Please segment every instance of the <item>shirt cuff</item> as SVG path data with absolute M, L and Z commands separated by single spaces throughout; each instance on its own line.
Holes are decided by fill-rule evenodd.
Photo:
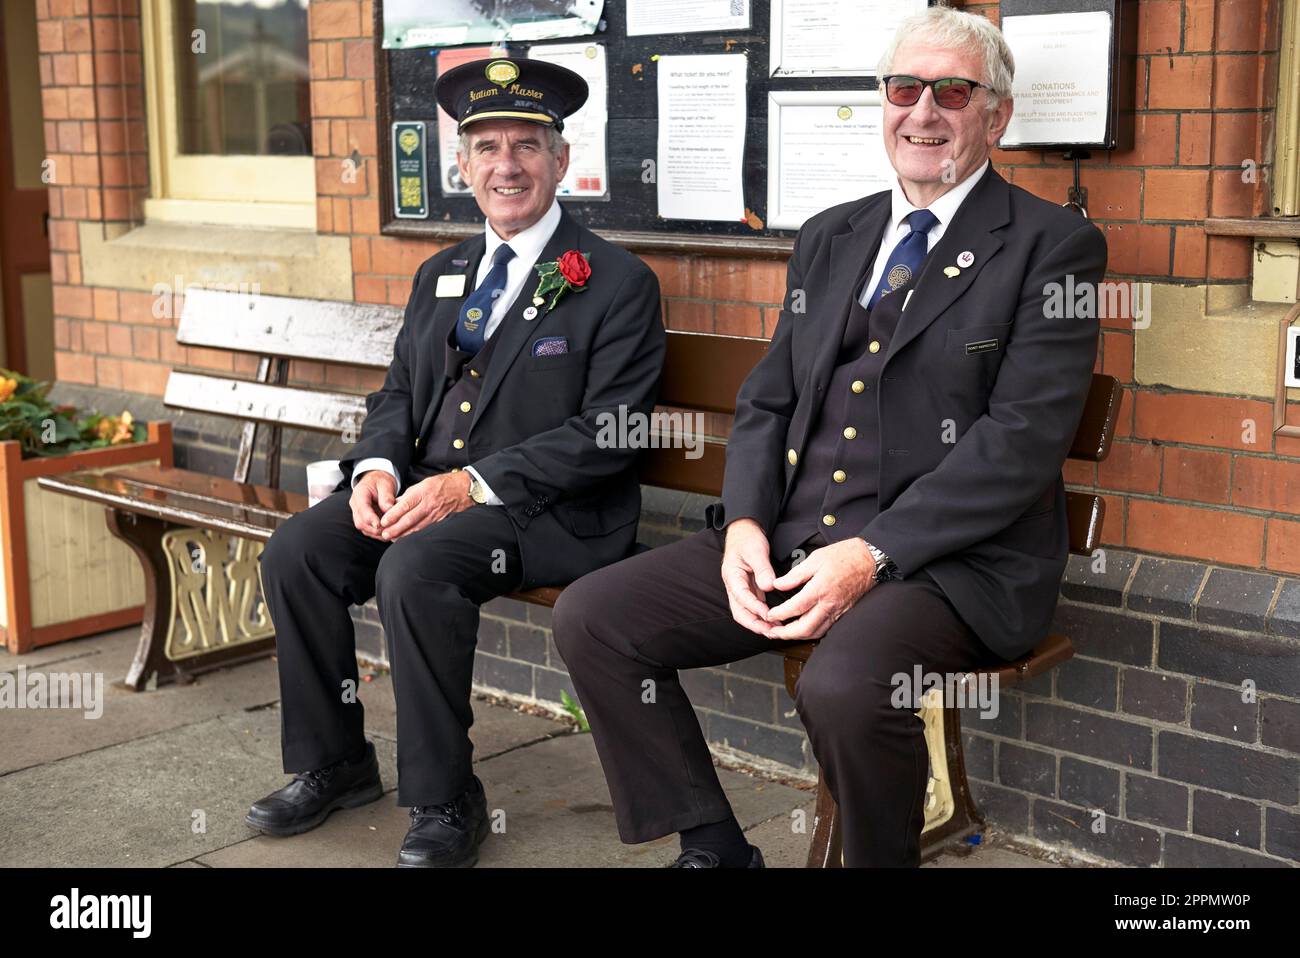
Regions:
M 352 475 L 351 487 L 355 488 L 357 482 L 363 473 L 376 469 L 384 471 L 393 476 L 396 483 L 395 495 L 400 493 L 402 484 L 400 478 L 397 474 L 392 462 L 385 458 L 373 457 L 360 460 L 354 468 Z
M 477 471 L 472 466 L 466 466 L 465 471 L 469 473 L 479 484 L 486 495 L 486 504 L 496 506 L 504 505 L 504 501 L 493 492 L 491 488 Z

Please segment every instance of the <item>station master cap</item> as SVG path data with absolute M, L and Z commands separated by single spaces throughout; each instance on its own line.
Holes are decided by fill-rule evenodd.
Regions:
M 533 122 L 562 131 L 564 118 L 576 112 L 588 99 L 588 86 L 580 75 L 564 67 L 544 61 L 521 58 L 478 59 L 456 67 L 439 77 L 433 90 L 440 106 L 458 122 L 458 133 L 477 120 L 506 119 Z

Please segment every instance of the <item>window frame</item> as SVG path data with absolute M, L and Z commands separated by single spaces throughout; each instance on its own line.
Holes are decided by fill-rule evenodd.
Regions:
M 316 229 L 315 156 L 229 156 L 181 154 L 179 147 L 172 0 L 142 0 L 141 6 L 147 128 L 152 195 L 143 202 L 146 220 L 177 221 Z

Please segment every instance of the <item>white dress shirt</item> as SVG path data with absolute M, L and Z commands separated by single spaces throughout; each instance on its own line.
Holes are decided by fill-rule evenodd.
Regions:
M 560 221 L 561 211 L 557 200 L 553 200 L 548 210 L 536 223 L 512 237 L 508 242 L 515 255 L 508 263 L 506 284 L 501 295 L 495 300 L 484 331 L 485 341 L 492 336 L 530 279 L 536 280 L 537 274 L 533 268 Z M 474 288 L 478 288 L 490 272 L 497 249 L 508 241 L 502 239 L 492 227 L 490 221 L 485 221 L 486 246 L 475 277 Z M 371 457 L 359 461 L 353 471 L 352 488 L 364 472 L 374 469 L 382 469 L 394 477 L 398 494 L 401 489 L 401 480 L 390 460 L 380 457 Z M 496 495 L 473 467 L 467 465 L 466 470 L 477 480 L 485 493 L 489 505 L 502 505 L 503 501 Z
M 879 282 L 889 258 L 897 244 L 911 232 L 910 226 L 905 222 L 905 218 L 917 209 L 906 197 L 896 178 L 891 191 L 892 214 L 890 222 L 883 235 L 870 277 L 863 290 L 859 290 L 859 301 L 865 306 Z M 977 183 L 989 165 L 987 158 L 984 163 L 960 183 L 934 201 L 927 209 L 939 220 L 927 233 L 927 254 L 938 243 L 958 209 Z

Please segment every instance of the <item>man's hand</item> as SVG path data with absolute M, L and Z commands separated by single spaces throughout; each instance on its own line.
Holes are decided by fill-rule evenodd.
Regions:
M 395 499 L 396 482 L 392 475 L 381 469 L 374 469 L 366 472 L 359 478 L 352 492 L 349 502 L 355 527 L 364 534 L 372 538 L 381 539 L 381 515 L 393 506 Z
M 380 521 L 381 530 L 380 537 L 386 541 L 393 541 L 476 504 L 469 496 L 471 478 L 468 472 L 462 471 L 433 475 L 409 487 L 383 515 Z
M 766 612 L 769 622 L 785 622 L 765 633 L 775 639 L 805 641 L 819 638 L 874 585 L 875 563 L 862 537 L 854 537 L 817 549 L 785 575 L 775 581 L 775 588 L 784 591 L 803 586 L 796 594 Z
M 734 621 L 748 630 L 769 638 L 773 637 L 774 628 L 768 621 L 769 612 L 764 594 L 774 588 L 775 575 L 770 560 L 770 548 L 765 532 L 755 520 L 745 518 L 736 520 L 727 526 L 724 554 L 721 567 L 721 572 Z

